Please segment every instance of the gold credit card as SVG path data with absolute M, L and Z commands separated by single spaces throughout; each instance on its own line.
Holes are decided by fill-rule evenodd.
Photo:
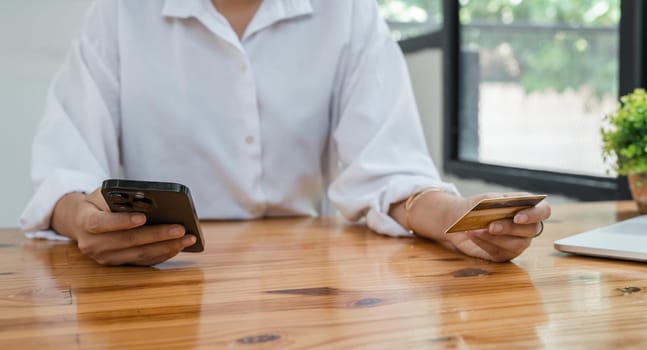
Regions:
M 489 198 L 481 200 L 471 209 L 461 217 L 444 232 L 446 233 L 461 232 L 465 231 L 483 229 L 488 228 L 489 224 L 494 221 L 513 218 L 517 212 L 524 209 L 533 207 L 546 198 L 546 195 L 526 195 L 524 196 L 519 196 L 495 198 Z

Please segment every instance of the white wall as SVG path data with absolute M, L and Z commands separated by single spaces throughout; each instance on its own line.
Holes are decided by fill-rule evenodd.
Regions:
M 82 15 L 88 5 L 89 0 L 0 0 L 0 170 L 0 178 L 2 182 L 0 189 L 0 227 L 16 227 L 18 218 L 32 192 L 29 179 L 30 143 L 44 106 L 47 85 L 64 58 L 74 32 L 78 29 Z
M 406 58 L 417 103 L 430 154 L 439 170 L 442 172 L 443 113 L 443 108 L 442 83 L 443 79 L 442 64 L 442 51 L 439 49 L 429 49 L 408 54 Z

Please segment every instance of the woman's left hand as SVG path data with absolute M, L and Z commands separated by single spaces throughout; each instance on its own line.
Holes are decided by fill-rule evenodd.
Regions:
M 544 200 L 534 207 L 522 210 L 515 214 L 513 219 L 500 220 L 492 222 L 487 229 L 478 230 L 447 234 L 445 238 L 457 250 L 467 255 L 498 262 L 508 261 L 518 256 L 529 246 L 531 242 L 543 229 L 543 221 L 550 217 L 551 211 L 548 201 Z M 527 193 L 505 193 L 503 194 L 487 194 L 466 198 L 469 207 L 485 198 L 491 198 L 521 195 L 531 195 Z

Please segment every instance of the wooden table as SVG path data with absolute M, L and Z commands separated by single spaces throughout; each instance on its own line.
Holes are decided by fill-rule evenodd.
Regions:
M 571 256 L 553 250 L 553 240 L 635 215 L 632 202 L 603 202 L 556 206 L 544 232 L 524 254 L 510 263 L 490 263 L 444 250 L 435 244 L 418 239 L 382 237 L 359 225 L 346 225 L 334 219 L 281 219 L 250 222 L 205 223 L 206 253 L 184 254 L 153 268 L 99 266 L 80 255 L 74 244 L 27 240 L 16 230 L 0 230 L 0 349 L 82 349 L 105 348 L 127 349 L 236 348 L 382 348 L 387 349 L 432 348 L 609 348 L 647 348 L 647 264 Z

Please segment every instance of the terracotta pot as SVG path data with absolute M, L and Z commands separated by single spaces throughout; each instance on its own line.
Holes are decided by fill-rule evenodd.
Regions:
M 639 213 L 643 214 L 647 214 L 647 173 L 639 173 L 635 174 L 628 174 L 628 180 L 632 196 L 637 205 Z

